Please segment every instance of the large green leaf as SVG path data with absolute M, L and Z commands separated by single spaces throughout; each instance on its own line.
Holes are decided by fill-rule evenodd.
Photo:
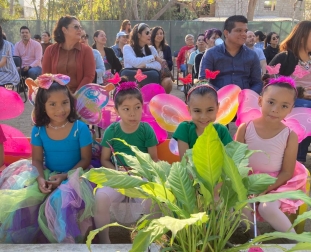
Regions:
M 289 249 L 288 252 L 296 251 L 307 250 L 307 251 L 310 250 L 311 246 L 311 242 L 307 242 L 309 243 L 300 243 L 296 244 L 293 248 Z
M 152 220 L 147 228 L 139 231 L 134 239 L 132 247 L 130 251 L 132 252 L 145 251 L 146 251 L 149 245 L 164 234 L 170 230 L 165 227 L 165 226 L 158 223 L 157 220 Z
M 202 178 L 202 182 L 212 195 L 213 193 L 213 188 L 218 182 L 221 175 L 223 163 L 223 157 L 222 144 L 220 140 L 217 132 L 211 122 L 205 129 L 202 135 L 198 137 L 194 146 L 193 147 L 193 160 L 196 170 L 197 174 Z
M 198 225 L 202 225 L 203 223 L 207 223 L 208 219 L 206 212 L 199 212 L 201 213 L 191 214 L 189 219 L 176 219 L 172 217 L 168 216 L 166 216 L 162 217 L 154 221 L 157 223 L 164 226 L 172 232 L 172 241 L 173 241 L 178 231 L 179 231 L 190 225 L 196 224 Z
M 125 188 L 121 188 L 117 189 L 117 191 L 126 196 L 132 198 L 140 198 L 145 199 L 150 198 L 139 188 L 131 188 L 123 189 Z
M 305 212 L 297 216 L 297 217 L 293 223 L 293 226 L 295 226 L 301 222 L 307 219 L 311 219 L 311 211 L 306 211 L 308 212 Z
M 115 222 L 116 223 L 111 223 L 104 226 L 100 228 L 90 231 L 89 236 L 88 234 L 86 244 L 89 250 L 90 252 L 91 250 L 91 243 L 95 236 L 101 231 L 109 227 L 115 226 L 122 227 L 126 229 L 133 230 L 133 228 L 130 228 L 119 224 Z
M 133 188 L 147 183 L 147 182 L 136 176 L 130 176 L 125 172 L 117 171 L 112 169 L 106 168 L 99 168 L 95 169 L 92 169 L 86 173 L 81 177 L 83 177 L 96 184 L 101 185 L 108 186 L 114 188 Z
M 310 243 L 311 236 L 311 232 L 306 232 L 299 234 L 294 233 L 290 232 L 273 232 L 271 233 L 267 233 L 259 236 L 253 239 L 253 242 L 259 242 L 264 239 L 270 237 L 279 238 L 283 238 L 293 240 L 295 240 L 299 242 L 308 242 Z
M 276 180 L 277 179 L 267 174 L 251 174 L 253 175 L 249 175 L 246 179 L 247 179 L 248 187 L 247 185 L 249 195 L 253 194 L 257 195 L 261 193 L 266 190 L 268 186 L 275 183 Z
M 149 182 L 141 186 L 141 189 L 148 194 L 158 199 L 159 200 L 168 200 L 171 202 L 175 202 L 175 197 L 170 190 L 159 184 L 151 182 Z
M 276 193 L 271 193 L 264 195 L 252 198 L 247 200 L 249 202 L 247 203 L 262 202 L 269 202 L 274 201 L 280 199 L 292 199 L 301 200 L 303 201 L 310 206 L 311 206 L 311 198 L 301 191 L 286 191 L 288 192 Z
M 147 181 L 151 181 L 152 180 L 152 176 L 151 175 L 154 171 L 153 172 L 153 167 L 155 163 L 151 158 L 151 156 L 147 153 L 142 152 L 135 146 L 130 145 L 125 141 L 121 139 L 113 139 L 120 141 L 131 149 L 134 153 L 137 159 L 141 166 L 141 168 L 145 170 L 145 176 L 143 176 L 149 180 Z M 127 161 L 127 157 L 124 156 L 125 160 L 125 161 L 128 165 Z
M 168 180 L 169 185 L 171 190 L 175 196 L 178 201 L 182 203 L 183 207 L 189 214 L 198 212 L 197 211 L 196 200 L 195 190 L 190 179 L 189 174 L 188 176 L 186 165 L 181 165 L 181 163 L 173 163 Z
M 230 179 L 232 184 L 232 188 L 237 194 L 238 199 L 240 202 L 246 200 L 247 198 L 247 191 L 243 184 L 241 175 L 240 175 L 238 170 L 235 164 L 231 158 L 227 155 L 224 148 L 223 149 L 223 163 L 224 161 L 223 167 L 223 171 L 226 176 Z

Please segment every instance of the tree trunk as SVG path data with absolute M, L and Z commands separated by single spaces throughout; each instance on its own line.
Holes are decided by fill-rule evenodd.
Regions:
M 170 7 L 176 3 L 177 3 L 177 0 L 169 0 L 169 2 L 156 14 L 150 19 L 153 20 L 158 20 Z
M 132 6 L 133 8 L 134 19 L 136 20 L 140 20 L 139 15 L 138 17 L 138 13 L 137 0 L 132 0 L 133 4 Z
M 247 17 L 248 21 L 253 21 L 254 17 L 255 8 L 258 0 L 249 0 L 248 6 Z

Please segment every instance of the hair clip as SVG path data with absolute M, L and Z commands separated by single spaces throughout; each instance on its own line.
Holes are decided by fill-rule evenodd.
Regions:
M 121 78 L 118 73 L 115 73 L 114 77 L 110 79 L 107 80 L 108 83 L 113 83 L 115 85 L 119 84 L 119 83 L 121 80 Z
M 272 66 L 267 65 L 266 68 L 267 71 L 269 75 L 274 75 L 274 77 L 276 77 L 280 70 L 281 65 L 280 63 L 276 64 L 278 65 Z
M 148 77 L 146 76 L 148 75 L 143 74 L 141 70 L 142 69 L 138 69 L 136 75 L 133 77 L 139 82 L 140 82 Z
M 53 82 L 57 82 L 59 84 L 64 86 L 68 84 L 70 81 L 70 77 L 66 75 L 60 74 L 43 74 L 39 76 L 38 76 L 36 80 L 33 82 L 39 87 L 45 89 L 49 89 Z
M 205 69 L 205 73 L 206 79 L 215 79 L 220 72 L 219 70 L 213 71 L 208 70 L 210 69 Z
M 193 75 L 189 74 L 187 76 L 183 78 L 179 78 L 179 80 L 183 82 L 184 85 L 187 85 L 192 83 L 192 76 Z

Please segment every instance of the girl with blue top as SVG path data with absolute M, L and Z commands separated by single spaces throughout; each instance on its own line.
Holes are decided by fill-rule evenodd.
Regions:
M 181 160 L 187 149 L 192 149 L 198 137 L 203 133 L 205 128 L 211 123 L 213 123 L 221 141 L 225 145 L 231 142 L 232 139 L 227 128 L 220 124 L 214 122 L 216 118 L 219 106 L 218 99 L 217 91 L 211 86 L 202 82 L 189 90 L 186 101 L 188 105 L 188 109 L 190 114 L 192 118 L 192 121 L 186 121 L 179 124 L 176 130 L 173 135 L 173 137 L 178 143 L 178 147 L 180 159 Z
M 102 139 L 102 143 L 101 165 L 107 168 L 127 170 L 127 165 L 122 156 L 116 154 L 116 159 L 112 161 L 112 152 L 122 152 L 130 155 L 134 155 L 130 148 L 126 146 L 118 140 L 111 140 L 114 138 L 119 138 L 125 140 L 127 143 L 137 147 L 141 151 L 149 154 L 154 161 L 158 161 L 157 154 L 157 150 L 156 146 L 158 142 L 155 134 L 149 123 L 141 122 L 143 102 L 142 95 L 135 82 L 123 82 L 117 87 L 114 95 L 115 109 L 116 113 L 120 116 L 121 120 L 118 122 L 114 123 L 107 128 Z M 110 209 L 113 203 L 115 205 L 125 200 L 125 196 L 109 187 L 98 188 L 95 195 L 96 207 L 94 218 L 96 227 L 99 228 L 110 223 Z M 107 228 L 99 233 L 99 237 L 100 243 L 111 243 L 109 237 L 109 229 Z M 149 212 L 151 200 L 146 200 L 143 204 L 145 211 Z
M 91 158 L 91 147 L 92 139 L 88 126 L 79 120 L 76 113 L 74 99 L 65 85 L 70 81 L 68 76 L 46 74 L 38 77 L 35 83 L 38 87 L 35 103 L 34 113 L 35 123 L 31 134 L 32 154 L 32 161 L 22 160 L 10 165 L 0 176 L 0 189 L 6 189 L 0 193 L 0 202 L 7 202 L 0 205 L 0 243 L 25 243 L 42 242 L 41 238 L 45 236 L 50 242 L 64 242 L 69 243 L 82 242 L 88 228 L 92 226 L 92 207 L 94 203 L 92 192 L 92 187 L 88 181 L 80 178 L 82 171 L 90 166 Z

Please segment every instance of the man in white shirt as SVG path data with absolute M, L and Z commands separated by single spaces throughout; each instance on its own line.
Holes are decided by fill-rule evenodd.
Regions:
M 254 45 L 256 42 L 256 37 L 253 31 L 247 31 L 247 37 L 245 43 L 246 46 L 250 49 L 255 51 L 260 61 L 261 71 L 262 74 L 265 74 L 266 72 L 266 67 L 267 65 L 265 56 L 262 49 L 261 49 L 254 47 Z

